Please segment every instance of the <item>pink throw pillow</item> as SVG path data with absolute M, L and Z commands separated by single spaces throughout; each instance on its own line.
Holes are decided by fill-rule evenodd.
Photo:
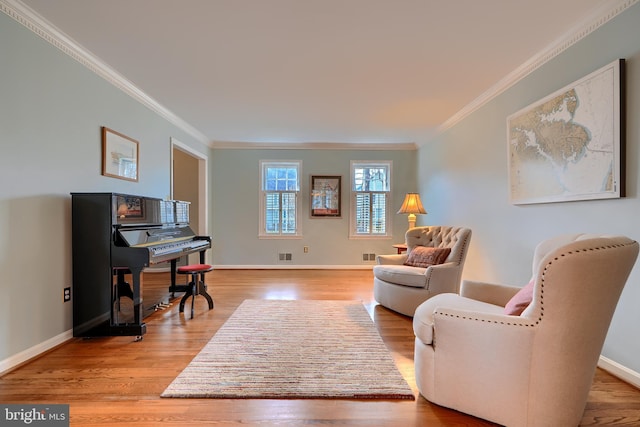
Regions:
M 504 309 L 504 313 L 508 315 L 512 315 L 517 316 L 521 315 L 528 305 L 532 302 L 533 296 L 534 283 L 534 279 L 531 279 L 531 281 L 516 293 L 506 305 Z
M 432 265 L 442 264 L 447 258 L 451 252 L 451 248 L 439 248 L 416 246 L 410 252 L 407 259 L 404 264 L 410 266 L 426 268 Z

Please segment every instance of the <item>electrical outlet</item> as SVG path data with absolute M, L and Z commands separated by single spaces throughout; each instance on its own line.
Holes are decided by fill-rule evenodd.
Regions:
M 63 302 L 67 302 L 71 300 L 71 287 L 67 287 L 63 289 Z
M 309 247 L 308 246 L 304 246 L 303 248 L 303 252 L 306 253 L 310 252 L 309 251 Z

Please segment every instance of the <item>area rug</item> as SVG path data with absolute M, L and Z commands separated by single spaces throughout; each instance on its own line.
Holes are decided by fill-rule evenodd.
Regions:
M 200 398 L 323 399 L 329 398 L 356 399 L 415 399 L 412 391 L 398 370 L 392 356 L 385 346 L 364 306 L 355 301 L 297 300 L 245 300 L 192 361 L 164 391 L 161 397 Z

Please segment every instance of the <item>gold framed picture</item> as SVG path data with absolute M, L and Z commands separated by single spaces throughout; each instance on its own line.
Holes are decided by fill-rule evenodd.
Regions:
M 127 136 L 106 127 L 102 127 L 102 175 L 136 182 L 138 181 L 139 142 Z

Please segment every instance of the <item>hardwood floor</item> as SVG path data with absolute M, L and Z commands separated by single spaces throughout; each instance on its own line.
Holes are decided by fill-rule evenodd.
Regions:
M 72 426 L 155 426 L 159 425 L 190 426 L 275 426 L 325 425 L 342 426 L 490 426 L 494 424 L 434 405 L 419 396 L 415 384 L 413 365 L 413 336 L 411 320 L 374 304 L 372 292 L 372 274 L 370 270 L 216 270 L 206 276 L 209 290 L 215 301 L 215 308 L 209 311 L 204 298 L 199 296 L 196 301 L 196 317 L 192 319 L 178 312 L 178 299 L 166 310 L 157 312 L 146 318 L 148 332 L 142 341 L 134 342 L 133 337 L 114 337 L 83 339 L 76 338 L 38 358 L 0 377 L 0 403 L 69 403 Z M 415 401 L 307 400 L 260 400 L 164 399 L 158 396 L 210 339 L 243 299 L 318 299 L 361 300 L 370 312 L 383 339 L 392 352 L 400 370 L 417 396 Z M 603 371 L 597 371 L 581 425 L 612 425 L 625 426 L 640 425 L 640 391 Z M 146 273 L 143 284 L 168 283 L 168 273 Z

